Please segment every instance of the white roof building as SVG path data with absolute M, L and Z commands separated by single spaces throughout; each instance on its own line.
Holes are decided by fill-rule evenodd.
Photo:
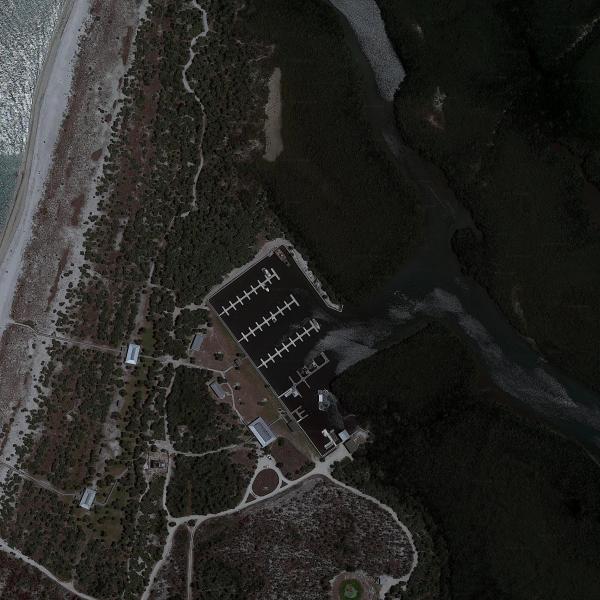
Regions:
M 90 510 L 93 505 L 95 498 L 96 494 L 96 490 L 90 488 L 86 488 L 83 493 L 80 501 L 79 506 L 86 510 Z
M 338 436 L 341 442 L 346 442 L 349 438 L 350 440 L 350 436 L 347 430 L 345 429 L 338 433 Z
M 252 432 L 263 448 L 267 446 L 271 443 L 277 439 L 277 437 L 263 418 L 259 417 L 249 425 L 249 428 Z
M 138 345 L 130 343 L 128 347 L 125 363 L 129 365 L 136 365 L 138 364 L 141 347 Z

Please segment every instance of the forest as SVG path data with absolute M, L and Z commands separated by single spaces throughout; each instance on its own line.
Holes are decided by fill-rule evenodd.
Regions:
M 197 457 L 190 457 L 180 454 L 176 459 L 174 472 L 168 487 L 167 504 L 172 515 L 177 517 L 187 515 L 217 513 L 236 506 L 241 501 L 251 476 L 251 470 L 233 462 L 231 455 L 224 451 Z
M 595 74 L 600 53 L 600 29 L 597 25 L 597 3 L 592 0 L 487 2 L 483 0 L 443 3 L 432 0 L 378 0 L 389 34 L 409 74 L 396 93 L 395 108 L 397 124 L 406 142 L 442 168 L 459 200 L 470 210 L 476 229 L 460 229 L 453 238 L 453 247 L 467 273 L 484 286 L 511 322 L 525 336 L 556 366 L 600 390 L 600 355 L 596 349 L 600 333 L 600 306 L 596 300 L 600 292 L 600 170 L 599 118 L 600 84 Z
M 268 194 L 270 205 L 300 250 L 307 251 L 317 270 L 337 296 L 347 299 L 363 298 L 383 284 L 420 238 L 423 216 L 411 184 L 400 176 L 397 167 L 376 138 L 367 118 L 366 74 L 358 68 L 351 52 L 347 32 L 333 8 L 320 0 L 254 0 L 250 5 L 244 24 L 255 38 L 275 45 L 275 52 L 269 63 L 270 68 L 279 67 L 282 72 L 282 126 L 284 150 L 275 163 L 262 162 L 257 165 Z
M 596 464 L 584 449 L 514 408 L 510 398 L 495 387 L 457 337 L 437 324 L 433 324 L 397 346 L 355 365 L 336 380 L 332 389 L 372 432 L 372 439 L 350 465 L 345 465 L 335 474 L 360 486 L 393 488 L 392 498 L 414 497 L 423 506 L 435 525 L 430 528 L 436 542 L 441 578 L 420 584 L 420 593 L 429 589 L 442 598 L 458 597 L 522 600 L 538 597 L 547 600 L 594 600 L 600 587 L 596 558 L 600 550 L 600 475 Z M 445 548 L 449 556 L 445 565 Z
M 208 389 L 209 378 L 206 373 L 198 369 L 191 369 L 184 367 L 179 367 L 175 373 L 175 378 L 166 404 L 170 438 L 177 450 L 198 453 L 223 447 L 241 442 L 241 430 L 237 418 L 228 404 L 218 403 L 211 395 Z
M 70 288 L 56 325 L 61 334 L 111 347 L 111 353 L 52 343 L 37 386 L 37 407 L 28 417 L 33 430 L 20 453 L 28 470 L 64 491 L 58 495 L 13 475 L 0 509 L 2 537 L 62 577 L 99 598 L 139 597 L 167 534 L 166 516 L 160 506 L 165 477 L 145 478 L 144 461 L 152 443 L 171 435 L 176 451 L 200 453 L 238 441 L 230 410 L 215 403 L 206 390 L 207 372 L 161 363 L 160 357 L 185 358 L 191 335 L 206 325 L 201 299 L 227 272 L 251 258 L 261 238 L 284 233 L 306 251 L 330 288 L 343 298 L 362 298 L 384 282 L 420 239 L 423 217 L 413 190 L 378 146 L 365 118 L 364 74 L 355 68 L 344 30 L 331 8 L 317 0 L 250 0 L 241 14 L 230 0 L 203 2 L 211 18 L 210 36 L 199 39 L 187 75 L 193 94 L 182 88 L 182 69 L 203 26 L 201 12 L 174 0 L 153 0 L 136 39 L 136 58 L 125 79 L 98 193 L 99 211 L 88 217 L 81 282 Z M 380 0 L 386 24 L 410 73 L 395 101 L 397 122 L 407 141 L 442 167 L 461 200 L 471 211 L 479 232 L 457 231 L 452 244 L 466 272 L 485 285 L 517 327 L 562 367 L 598 386 L 597 217 L 599 149 L 595 146 L 600 123 L 586 108 L 598 98 L 593 75 L 599 48 L 595 32 L 562 56 L 571 35 L 589 16 L 586 7 L 561 15 L 559 3 L 483 3 L 395 2 Z M 595 599 L 587 590 L 600 588 L 595 561 L 600 553 L 600 483 L 596 467 L 581 449 L 516 411 L 455 337 L 435 324 L 403 344 L 355 366 L 336 381 L 334 391 L 373 433 L 372 440 L 351 464 L 340 465 L 335 475 L 380 497 L 406 515 L 422 557 L 405 597 L 464 595 L 484 600 Z M 215 512 L 237 505 L 247 485 L 255 456 L 224 452 L 200 456 L 177 455 L 167 492 L 168 505 L 174 516 Z M 266 82 L 275 65 L 282 69 L 284 151 L 274 165 L 260 159 Z M 231 597 L 240 597 L 253 573 L 209 563 L 196 565 L 201 582 L 232 583 Z M 145 356 L 134 370 L 122 371 L 118 348 L 133 338 L 143 343 Z M 88 514 L 77 507 L 77 493 L 91 482 L 98 488 L 100 503 Z M 551 32 L 545 16 L 565 21 L 565 29 Z M 427 32 L 426 43 L 418 42 L 419 27 Z
M 216 407 L 206 395 L 206 374 L 195 368 L 193 374 L 180 372 L 171 391 L 176 369 L 163 356 L 185 358 L 193 334 L 205 324 L 205 312 L 198 308 L 204 294 L 228 270 L 251 256 L 256 235 L 268 219 L 254 180 L 239 175 L 248 159 L 238 153 L 251 131 L 261 129 L 252 111 L 263 106 L 263 84 L 247 59 L 262 51 L 257 45 L 229 46 L 231 54 L 223 53 L 220 41 L 228 32 L 235 14 L 231 3 L 215 2 L 212 43 L 198 49 L 197 62 L 190 69 L 190 80 L 214 120 L 205 142 L 206 161 L 202 182 L 195 188 L 203 126 L 201 107 L 182 86 L 182 66 L 188 59 L 192 38 L 202 30 L 202 12 L 174 0 L 152 0 L 136 35 L 136 55 L 124 79 L 112 126 L 113 134 L 97 188 L 98 212 L 87 217 L 81 278 L 69 287 L 66 299 L 56 314 L 59 335 L 75 343 L 48 342 L 39 380 L 35 382 L 36 408 L 25 416 L 32 428 L 19 452 L 20 464 L 41 480 L 57 487 L 53 492 L 13 473 L 0 506 L 0 532 L 3 538 L 82 591 L 99 598 L 140 598 L 167 535 L 166 516 L 161 506 L 165 477 L 148 473 L 144 463 L 154 442 L 165 439 L 165 412 L 177 423 L 190 419 L 175 445 L 192 449 L 233 440 L 229 411 Z M 252 458 L 236 454 L 196 460 L 202 467 L 191 507 L 197 511 L 215 509 L 221 501 L 236 503 L 248 480 Z M 210 62 L 216 74 L 236 66 L 230 77 L 239 85 L 227 87 L 232 97 L 222 98 L 222 89 L 199 76 Z M 120 347 L 134 338 L 143 344 L 144 357 L 134 369 L 123 369 Z M 193 208 L 197 209 L 187 222 L 194 222 L 191 254 L 181 254 L 180 225 Z M 97 502 L 90 512 L 78 507 L 80 492 L 87 486 L 97 489 Z M 217 102 L 229 107 L 237 120 L 225 121 L 214 107 Z M 184 457 L 176 463 L 176 473 L 192 479 Z M 176 487 L 185 484 L 174 476 L 168 501 L 177 503 Z M 234 219 L 246 228 L 247 237 L 237 235 Z M 218 257 L 206 249 L 228 246 Z M 233 184 L 227 194 L 220 184 L 226 179 Z M 227 151 L 218 148 L 225 138 L 232 142 Z M 226 164 L 218 158 L 219 151 L 231 158 Z M 244 192 L 257 201 L 244 205 Z M 204 417 L 213 428 L 201 429 Z M 244 136 L 236 128 L 245 120 Z M 78 344 L 98 346 L 93 351 Z

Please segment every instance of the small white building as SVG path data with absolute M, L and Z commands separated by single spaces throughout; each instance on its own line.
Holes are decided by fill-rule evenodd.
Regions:
M 95 499 L 96 494 L 96 490 L 90 488 L 86 488 L 83 493 L 80 500 L 79 506 L 89 511 L 92 507 Z
M 341 442 L 343 443 L 350 439 L 350 435 L 346 429 L 344 429 L 338 433 L 338 436 Z
M 139 359 L 141 348 L 138 344 L 130 343 L 128 347 L 125 362 L 128 365 L 138 365 Z
M 259 442 L 263 448 L 267 446 L 277 439 L 277 437 L 263 418 L 259 417 L 249 425 L 249 428 Z

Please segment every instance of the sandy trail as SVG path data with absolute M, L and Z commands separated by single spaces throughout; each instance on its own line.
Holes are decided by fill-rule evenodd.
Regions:
M 32 559 L 23 554 L 18 550 L 9 546 L 5 540 L 0 539 L 0 551 L 4 552 L 16 558 L 21 560 L 39 571 L 44 575 L 66 590 L 80 598 L 87 600 L 96 600 L 95 598 L 84 593 L 77 591 L 74 587 L 72 582 L 66 582 L 61 580 L 44 567 Z
M 199 105 L 201 110 L 203 126 L 199 146 L 200 146 L 199 163 L 197 171 L 194 180 L 192 192 L 193 198 L 193 209 L 197 208 L 197 184 L 204 165 L 203 141 L 207 125 L 207 117 L 204 105 L 191 86 L 187 77 L 187 73 L 195 58 L 196 54 L 195 46 L 200 38 L 205 38 L 209 32 L 208 16 L 207 11 L 194 0 L 193 0 L 192 5 L 195 10 L 199 10 L 202 14 L 203 26 L 203 31 L 193 38 L 190 45 L 188 60 L 182 71 L 182 82 L 185 89 L 188 93 L 193 95 L 195 100 Z
M 168 480 L 171 474 L 170 469 L 163 491 L 163 507 L 167 514 L 169 523 L 167 539 L 163 548 L 163 555 L 155 564 L 150 576 L 141 600 L 148 600 L 160 569 L 168 558 L 172 548 L 174 535 L 178 526 L 193 524 L 191 545 L 196 531 L 201 524 L 207 521 L 235 514 L 251 506 L 263 503 L 280 495 L 287 493 L 307 480 L 319 476 L 344 489 L 369 501 L 389 514 L 407 537 L 412 550 L 412 562 L 408 573 L 400 578 L 389 578 L 389 587 L 395 583 L 402 582 L 408 582 L 418 563 L 419 557 L 412 533 L 393 509 L 376 498 L 365 493 L 335 478 L 332 474 L 333 465 L 344 458 L 350 456 L 346 448 L 341 444 L 322 461 L 316 462 L 314 468 L 309 472 L 294 480 L 286 478 L 270 455 L 263 455 L 259 457 L 254 473 L 238 505 L 220 512 L 200 515 L 196 514 L 177 517 L 173 517 L 167 509 L 167 494 Z M 279 475 L 280 481 L 287 484 L 285 488 L 279 487 L 265 495 L 248 501 L 248 496 L 252 489 L 252 485 L 258 474 L 264 468 L 273 469 Z

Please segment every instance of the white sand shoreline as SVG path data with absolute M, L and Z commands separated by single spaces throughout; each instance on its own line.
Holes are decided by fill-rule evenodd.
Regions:
M 19 172 L 18 184 L 11 210 L 0 240 L 0 329 L 4 328 L 9 318 L 14 294 L 21 271 L 22 259 L 31 235 L 33 218 L 42 197 L 54 150 L 70 95 L 74 60 L 76 56 L 81 29 L 89 13 L 89 0 L 66 0 L 61 16 L 52 37 L 41 74 L 37 81 L 33 100 L 29 132 L 26 147 Z

